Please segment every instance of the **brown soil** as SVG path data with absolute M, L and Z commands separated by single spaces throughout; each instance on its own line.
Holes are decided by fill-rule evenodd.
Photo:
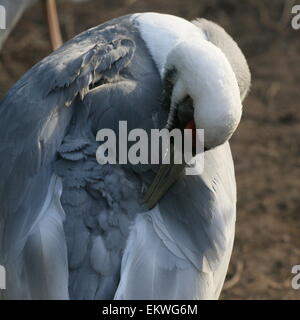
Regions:
M 147 0 L 95 0 L 82 4 L 72 4 L 66 1 L 58 0 L 60 16 L 65 40 L 84 30 L 114 17 L 133 12 L 152 11 L 174 14 L 190 19 L 197 17 L 206 17 L 219 23 L 234 37 L 244 51 L 250 65 L 253 77 L 252 90 L 244 105 L 244 117 L 231 142 L 235 161 L 238 190 L 238 209 L 235 246 L 228 276 L 229 280 L 222 294 L 222 299 L 300 299 L 300 290 L 296 291 L 291 288 L 291 269 L 293 265 L 300 264 L 300 202 L 299 198 L 300 180 L 300 146 L 299 142 L 300 126 L 300 113 L 297 108 L 300 100 L 300 65 L 299 61 L 300 43 L 299 39 L 300 31 L 293 30 L 290 25 L 292 1 L 278 0 L 274 1 L 250 0 L 241 1 L 233 0 Z M 0 96 L 2 97 L 12 84 L 35 63 L 50 53 L 48 32 L 42 6 L 38 4 L 28 11 L 22 19 L 7 42 L 0 56 Z

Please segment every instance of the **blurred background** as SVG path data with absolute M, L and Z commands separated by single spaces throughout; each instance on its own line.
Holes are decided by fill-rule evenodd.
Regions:
M 242 121 L 231 142 L 236 171 L 238 190 L 238 203 L 235 245 L 227 279 L 221 298 L 226 299 L 300 299 L 300 290 L 293 290 L 291 286 L 292 275 L 291 270 L 293 265 L 300 264 L 300 145 L 299 141 L 300 127 L 299 103 L 300 99 L 300 31 L 293 30 L 291 26 L 291 8 L 298 1 L 280 0 L 243 0 L 92 0 L 82 3 L 57 0 L 59 14 L 64 40 L 68 40 L 79 33 L 112 18 L 129 13 L 151 11 L 173 14 L 189 19 L 204 17 L 219 23 L 232 35 L 242 49 L 248 61 L 252 74 L 252 89 L 244 104 L 244 112 Z M 25 71 L 51 52 L 46 16 L 42 1 L 38 1 L 33 7 L 26 11 L 0 52 L 0 100 Z

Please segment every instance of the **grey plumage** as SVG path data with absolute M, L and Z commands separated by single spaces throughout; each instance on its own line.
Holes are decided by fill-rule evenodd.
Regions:
M 157 67 L 130 16 L 124 16 L 84 32 L 44 59 L 23 76 L 9 92 L 0 105 L 0 180 L 0 263 L 7 268 L 8 288 L 5 294 L 6 298 L 85 299 L 167 298 L 190 299 L 218 297 L 224 280 L 231 252 L 234 233 L 236 193 L 233 165 L 228 143 L 205 153 L 205 172 L 197 176 L 185 176 L 173 186 L 155 209 L 147 212 L 143 206 L 143 195 L 154 177 L 157 167 L 150 165 L 98 165 L 94 154 L 99 144 L 94 137 L 100 128 L 112 128 L 118 133 L 118 120 L 128 120 L 128 130 L 141 127 L 148 131 L 153 128 L 163 128 L 169 113 L 162 108 L 160 103 L 163 87 Z M 203 286 L 196 286 L 198 280 Z

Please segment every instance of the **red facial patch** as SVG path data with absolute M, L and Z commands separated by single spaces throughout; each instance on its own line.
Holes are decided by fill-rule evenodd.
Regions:
M 191 120 L 185 127 L 184 129 L 191 129 L 192 131 L 193 146 L 197 145 L 196 144 L 196 128 L 194 120 Z

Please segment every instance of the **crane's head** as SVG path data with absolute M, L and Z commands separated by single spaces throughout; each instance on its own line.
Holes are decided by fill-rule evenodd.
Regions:
M 176 125 L 176 120 L 184 126 L 184 121 L 195 121 L 195 128 L 204 129 L 204 141 L 206 149 L 211 149 L 223 143 L 229 139 L 237 127 L 241 118 L 242 110 L 242 102 L 249 90 L 251 78 L 249 69 L 245 58 L 238 46 L 230 36 L 219 26 L 205 19 L 200 19 L 193 22 L 204 32 L 205 39 L 197 38 L 190 38 L 177 44 L 169 54 L 165 67 L 165 84 L 167 80 L 172 88 L 170 101 L 170 113 L 168 127 Z
M 172 129 L 177 127 L 183 128 L 193 122 L 193 128 L 204 129 L 204 144 L 205 150 L 210 150 L 228 141 L 236 129 L 240 121 L 242 113 L 242 102 L 249 90 L 251 77 L 247 63 L 240 49 L 230 36 L 220 27 L 209 21 L 202 19 L 194 22 L 204 33 L 206 38 L 191 38 L 178 42 L 169 54 L 165 65 L 164 80 L 169 108 L 169 115 L 166 127 Z M 166 177 L 166 171 L 175 172 L 164 166 L 165 170 L 160 170 L 158 175 L 164 175 L 164 179 L 155 179 L 167 185 L 174 181 L 174 177 Z M 151 187 L 156 190 L 162 197 L 161 186 Z M 166 190 L 166 185 L 162 188 Z
M 175 124 L 184 120 L 179 118 L 185 113 L 186 104 L 181 102 L 190 100 L 192 112 L 188 121 L 194 121 L 196 129 L 204 129 L 204 143 L 206 148 L 210 149 L 222 144 L 230 138 L 237 126 L 240 120 L 242 111 L 242 107 L 239 89 L 237 81 L 233 71 L 228 61 L 222 51 L 206 40 L 195 42 L 187 41 L 178 43 L 169 55 L 166 67 L 166 70 L 174 70 L 173 79 L 173 89 L 171 97 L 170 110 L 170 115 L 168 121 L 169 130 L 177 125 Z

